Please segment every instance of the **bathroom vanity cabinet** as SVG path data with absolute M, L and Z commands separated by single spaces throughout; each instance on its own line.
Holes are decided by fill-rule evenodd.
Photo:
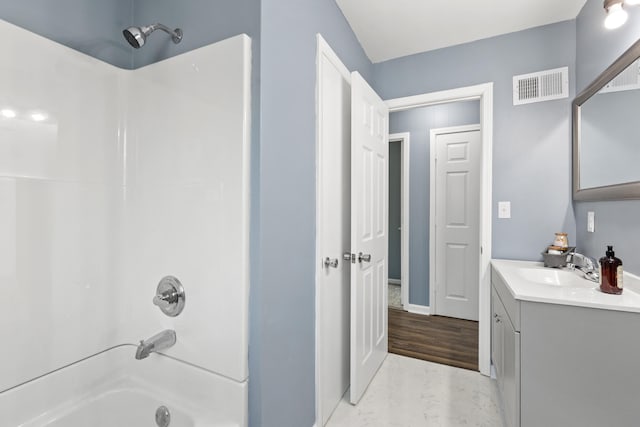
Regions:
M 617 426 L 640 426 L 640 293 L 625 288 L 624 297 L 600 294 L 596 283 L 586 282 L 568 286 L 562 285 L 563 273 L 578 275 L 574 272 L 549 272 L 537 263 L 497 260 L 492 262 L 492 308 L 491 353 L 507 427 L 572 426 L 586 427 Z M 539 288 L 530 292 L 522 283 L 514 283 L 528 276 L 520 274 L 523 264 L 530 271 L 541 269 L 540 275 L 528 275 L 540 281 Z M 557 277 L 557 283 L 543 283 Z M 534 280 L 529 280 L 528 286 L 534 286 Z

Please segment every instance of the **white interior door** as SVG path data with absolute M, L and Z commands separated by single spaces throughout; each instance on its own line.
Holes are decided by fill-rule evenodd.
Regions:
M 318 280 L 317 287 L 318 309 L 318 362 L 319 366 L 318 385 L 318 416 L 323 427 L 349 387 L 350 339 L 350 262 L 342 260 L 342 254 L 350 250 L 351 226 L 351 191 L 350 187 L 351 155 L 351 102 L 350 73 L 323 39 L 318 45 L 318 243 Z
M 351 348 L 350 400 L 353 405 L 358 402 L 384 360 L 388 350 L 387 329 L 388 185 L 388 107 L 358 73 L 353 72 L 351 82 L 351 245 L 354 256 L 351 271 Z
M 479 305 L 479 257 L 480 253 L 479 228 L 480 159 L 481 149 L 480 129 L 448 133 L 436 133 L 435 138 L 436 163 L 435 252 L 435 305 L 437 314 L 446 316 L 478 321 Z

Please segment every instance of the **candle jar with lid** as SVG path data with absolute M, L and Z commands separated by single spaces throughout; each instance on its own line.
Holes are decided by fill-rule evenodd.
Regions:
M 558 233 L 555 233 L 555 237 L 553 245 L 554 246 L 558 248 L 567 249 L 569 246 L 568 242 L 567 233 L 560 232 L 556 232 Z

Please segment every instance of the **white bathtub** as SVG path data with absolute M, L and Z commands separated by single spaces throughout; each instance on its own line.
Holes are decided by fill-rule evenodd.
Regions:
M 156 354 L 139 361 L 134 358 L 135 346 L 125 344 L 4 392 L 0 393 L 0 426 L 7 427 L 156 427 L 155 414 L 159 406 L 167 407 L 171 415 L 170 427 L 215 427 L 246 426 L 247 384 L 234 381 L 170 358 Z

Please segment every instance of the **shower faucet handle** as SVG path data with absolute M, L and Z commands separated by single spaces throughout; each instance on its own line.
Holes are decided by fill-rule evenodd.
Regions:
M 177 293 L 170 291 L 166 291 L 153 297 L 153 304 L 159 307 L 164 308 L 168 308 L 177 298 Z
M 165 276 L 160 282 L 157 287 L 155 296 L 154 296 L 152 301 L 154 305 L 158 306 L 163 313 L 171 317 L 175 317 L 181 313 L 185 305 L 185 294 L 183 286 L 178 279 L 172 276 Z

